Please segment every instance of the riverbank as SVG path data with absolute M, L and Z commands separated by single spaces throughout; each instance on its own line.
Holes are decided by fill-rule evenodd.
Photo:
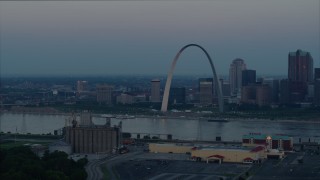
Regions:
M 131 119 L 138 118 L 161 119 L 172 119 L 195 120 L 199 120 L 203 121 L 214 120 L 223 122 L 227 123 L 229 121 L 244 121 L 251 122 L 255 121 L 268 122 L 273 123 L 271 122 L 275 122 L 296 123 L 294 122 L 303 123 L 320 123 L 320 115 L 318 118 L 314 118 L 306 119 L 308 118 L 295 119 L 289 118 L 291 119 L 281 118 L 245 118 L 241 116 L 241 112 L 239 112 L 239 117 L 229 117 L 229 114 L 219 114 L 218 117 L 208 117 L 208 113 L 196 113 L 192 112 L 186 113 L 176 113 L 171 112 L 162 114 L 160 113 L 155 113 L 155 115 L 128 114 L 124 113 L 113 114 L 93 113 L 92 115 L 96 117 L 104 117 L 108 116 L 113 117 L 119 119 Z M 13 114 L 19 114 L 42 115 L 52 115 L 71 116 L 72 112 L 65 112 L 59 111 L 53 108 L 19 107 L 20 108 L 15 108 L 11 110 L 6 110 L 0 109 L 0 114 L 4 113 Z M 237 116 L 234 113 L 233 116 Z M 78 114 L 80 113 L 75 113 Z

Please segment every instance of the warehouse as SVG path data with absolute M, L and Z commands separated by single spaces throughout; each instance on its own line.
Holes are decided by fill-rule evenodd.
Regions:
M 258 146 L 254 148 L 235 147 L 215 146 L 210 146 L 212 147 L 197 148 L 191 152 L 191 158 L 196 161 L 206 161 L 207 163 L 212 162 L 216 162 L 220 163 L 224 162 L 241 163 L 260 163 L 263 158 L 264 160 L 265 156 L 265 148 L 262 146 Z
M 202 144 L 200 145 L 184 144 L 178 143 L 180 144 L 160 144 L 150 143 L 149 148 L 150 152 L 157 153 L 175 153 L 190 154 L 190 159 L 194 161 L 204 161 L 208 163 L 212 162 L 221 163 L 225 162 L 236 163 L 260 163 L 263 159 L 272 158 L 282 159 L 284 156 L 284 152 L 275 149 L 271 150 L 267 149 L 266 146 L 261 145 L 254 147 L 233 146 L 219 145 L 206 145 Z

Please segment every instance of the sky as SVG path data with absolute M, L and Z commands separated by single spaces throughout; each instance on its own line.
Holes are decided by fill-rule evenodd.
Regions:
M 205 48 L 213 59 L 217 74 L 222 75 L 228 75 L 230 63 L 236 58 L 243 58 L 248 69 L 253 69 L 257 71 L 257 75 L 267 74 L 274 75 L 287 75 L 288 53 L 300 49 L 310 52 L 314 60 L 314 67 L 320 67 L 320 7 L 319 0 L 254 0 L 172 1 L 157 1 L 47 1 L 43 2 L 31 1 L 0 2 L 0 59 L 2 76 L 11 75 L 102 75 L 123 74 L 127 75 L 142 74 L 154 75 L 159 74 L 164 75 L 168 72 L 173 59 L 177 52 L 186 44 L 195 43 Z M 175 74 L 212 74 L 208 61 L 202 51 L 193 46 L 183 52 L 176 67 Z

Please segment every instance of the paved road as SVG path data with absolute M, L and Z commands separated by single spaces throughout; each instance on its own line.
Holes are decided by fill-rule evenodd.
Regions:
M 104 164 L 107 161 L 119 155 L 117 154 L 112 154 L 103 158 L 95 160 L 90 161 L 86 166 L 85 168 L 87 172 L 88 175 L 87 180 L 99 180 L 103 179 L 103 172 L 101 170 L 100 165 Z

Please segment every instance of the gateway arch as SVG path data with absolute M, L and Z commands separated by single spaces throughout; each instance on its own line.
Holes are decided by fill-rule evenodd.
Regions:
M 200 48 L 205 54 L 206 55 L 208 59 L 212 70 L 214 83 L 218 86 L 215 86 L 216 90 L 218 93 L 218 99 L 219 111 L 222 112 L 223 112 L 223 100 L 221 86 L 218 80 L 218 79 L 213 63 L 211 58 L 207 51 L 202 47 L 200 45 L 194 44 L 189 44 L 180 49 L 180 50 L 176 55 L 172 63 L 170 71 L 169 71 L 165 87 L 161 110 L 163 112 L 167 112 L 168 102 L 168 101 L 170 90 L 171 83 L 174 70 L 177 62 L 182 52 L 187 48 L 192 46 Z

